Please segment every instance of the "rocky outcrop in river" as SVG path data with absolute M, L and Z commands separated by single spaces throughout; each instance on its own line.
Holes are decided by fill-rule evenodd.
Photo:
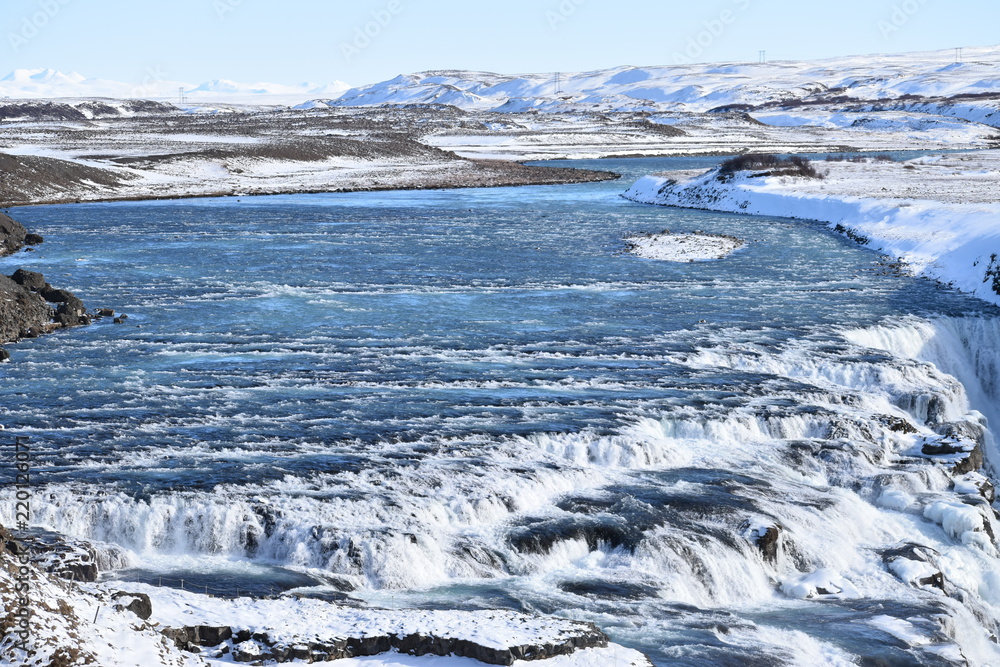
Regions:
M 61 328 L 89 324 L 90 320 L 82 301 L 69 291 L 55 288 L 48 284 L 41 273 L 19 269 L 10 276 L 0 276 L 0 343 L 33 337 Z M 20 224 L 8 216 L 0 213 L 0 255 L 10 255 L 26 247 L 43 242 L 42 237 L 29 232 Z M 7 359 L 7 352 L 0 350 L 0 360 Z

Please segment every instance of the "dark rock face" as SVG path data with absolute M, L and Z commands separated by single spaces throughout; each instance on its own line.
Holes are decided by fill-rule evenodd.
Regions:
M 923 454 L 930 456 L 938 456 L 951 455 L 968 452 L 969 450 L 965 444 L 958 442 L 954 442 L 943 440 L 938 442 L 928 443 L 923 445 L 921 450 Z
M 6 276 L 0 276 L 0 342 L 14 341 L 47 331 L 51 328 L 53 312 L 51 308 L 40 295 L 22 286 Z
M 782 530 L 780 526 L 770 526 L 764 531 L 758 534 L 755 545 L 761 552 L 765 560 L 772 563 L 776 563 L 779 551 L 781 534 Z
M 68 327 L 89 324 L 90 320 L 82 301 L 70 292 L 54 288 L 46 282 L 43 274 L 19 268 L 11 277 L 0 276 L 0 343 L 35 337 L 61 327 Z M 43 242 L 42 236 L 27 233 L 23 226 L 4 214 L 0 214 L 0 255 L 8 255 L 26 246 Z M 47 303 L 58 304 L 54 311 Z
M 120 569 L 130 562 L 126 551 L 115 545 L 96 543 L 80 540 L 74 540 L 54 532 L 37 529 L 19 532 L 16 542 L 18 551 L 13 553 L 26 553 L 33 564 L 41 570 L 61 578 L 76 581 L 93 582 L 97 580 L 102 570 Z
M 41 273 L 18 269 L 11 277 L 0 276 L 0 342 L 15 341 L 21 338 L 32 338 L 57 328 L 89 324 L 89 319 L 83 302 L 69 291 L 54 288 L 46 282 Z M 57 310 L 53 310 L 47 303 L 57 304 Z
M 985 458 L 982 446 L 977 444 L 973 450 L 969 452 L 967 457 L 951 468 L 954 474 L 961 475 L 980 470 L 985 466 Z
M 99 575 L 96 553 L 90 545 L 85 543 L 73 543 L 54 533 L 41 532 L 32 534 L 22 534 L 20 540 L 30 555 L 31 561 L 42 570 L 55 575 L 61 578 L 85 582 L 96 582 Z
M 988 504 L 992 505 L 996 498 L 996 489 L 993 483 L 987 478 L 983 477 L 983 478 L 975 482 L 975 485 L 978 490 L 979 496 L 986 500 Z
M 192 646 L 203 647 L 212 647 L 217 646 L 233 637 L 232 629 L 227 626 L 192 626 L 176 629 L 164 629 L 161 633 L 173 640 L 178 647 L 188 651 Z
M 0 554 L 8 553 L 15 556 L 27 553 L 27 548 L 13 537 L 10 532 L 0 525 Z
M 0 255 L 7 255 L 18 251 L 23 247 L 27 233 L 24 227 L 5 214 L 0 214 Z
M 961 475 L 982 469 L 985 464 L 984 446 L 986 441 L 986 429 L 983 425 L 969 421 L 959 422 L 938 422 L 933 429 L 942 437 L 924 443 L 921 448 L 921 453 L 926 456 L 935 457 L 953 457 L 958 456 L 963 457 L 950 468 L 954 474 Z
M 215 652 L 221 656 L 231 651 L 234 662 L 260 665 L 270 662 L 285 663 L 300 660 L 308 662 L 330 661 L 347 658 L 379 655 L 394 650 L 416 656 L 430 655 L 468 657 L 490 665 L 512 665 L 516 660 L 535 661 L 570 654 L 579 649 L 607 647 L 609 639 L 593 624 L 579 623 L 579 630 L 569 636 L 563 635 L 554 642 L 535 645 L 515 646 L 499 649 L 480 645 L 469 640 L 420 634 L 402 635 L 381 635 L 333 639 L 325 641 L 300 642 L 289 645 L 276 642 L 265 633 L 252 633 L 246 630 L 235 632 L 229 627 L 196 626 L 162 630 L 163 634 L 174 641 L 180 649 L 201 653 L 202 647 L 219 647 Z M 232 647 L 227 643 L 232 639 Z
M 117 592 L 112 595 L 112 599 L 120 602 L 120 606 L 124 609 L 131 611 L 142 620 L 148 620 L 152 614 L 152 608 L 151 601 L 148 595 L 140 593 Z

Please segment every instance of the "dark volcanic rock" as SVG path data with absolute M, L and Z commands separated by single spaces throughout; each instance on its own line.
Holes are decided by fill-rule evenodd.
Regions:
M 6 276 L 0 276 L 0 342 L 14 341 L 49 329 L 52 321 L 52 309 L 41 296 L 18 284 Z
M 985 456 L 982 446 L 977 444 L 975 448 L 970 452 L 968 456 L 958 463 L 952 468 L 953 473 L 960 475 L 966 474 L 970 472 L 981 470 L 985 465 Z
M 954 440 L 967 440 L 983 446 L 986 440 L 986 428 L 981 424 L 969 421 L 960 421 L 958 422 L 950 422 L 941 424 L 935 427 L 935 431 L 946 438 Z
M 82 303 L 77 297 L 67 290 L 53 288 L 53 287 L 47 284 L 40 290 L 40 293 L 46 301 L 54 303 L 69 303 L 82 305 Z
M 15 273 L 11 275 L 11 279 L 18 284 L 34 292 L 38 292 L 46 288 L 47 284 L 43 274 L 22 269 L 18 269 Z
M 11 254 L 19 250 L 23 247 L 27 233 L 24 227 L 5 214 L 0 213 L 0 255 L 6 255 Z
M 14 539 L 10 532 L 0 525 L 0 554 L 7 553 L 16 556 L 28 553 L 27 548 L 20 542 Z
M 25 237 L 24 242 L 25 245 L 36 245 L 40 244 L 44 242 L 44 238 L 40 235 L 32 233 L 28 233 Z
M 19 539 L 30 555 L 31 561 L 42 570 L 65 579 L 87 582 L 93 582 L 98 579 L 99 571 L 96 552 L 92 545 L 84 542 L 74 543 L 55 533 L 43 531 L 29 534 L 21 533 Z
M 877 415 L 878 421 L 888 428 L 892 432 L 908 434 L 913 434 L 919 431 L 912 423 L 905 419 L 888 415 Z
M 922 446 L 922 453 L 929 456 L 945 456 L 968 452 L 970 448 L 963 443 L 943 440 L 938 442 L 927 443 Z
M 152 614 L 152 608 L 151 601 L 148 595 L 140 593 L 117 592 L 112 595 L 112 599 L 120 602 L 121 607 L 130 611 L 143 620 L 148 620 Z
M 765 531 L 758 533 L 755 545 L 761 552 L 765 559 L 771 563 L 775 563 L 778 557 L 780 540 L 782 530 L 780 526 L 770 526 Z
M 215 647 L 228 640 L 233 639 L 232 655 L 235 662 L 261 664 L 265 661 L 284 663 L 301 660 L 309 662 L 338 660 L 344 658 L 379 655 L 395 650 L 401 653 L 419 656 L 427 655 L 468 657 L 490 665 L 511 665 L 518 660 L 534 661 L 570 654 L 579 649 L 605 647 L 610 643 L 607 636 L 592 624 L 578 623 L 579 629 L 570 634 L 561 634 L 550 643 L 497 648 L 481 645 L 469 640 L 420 634 L 400 635 L 375 635 L 305 642 L 285 643 L 276 642 L 265 633 L 251 633 L 245 629 L 235 632 L 229 627 L 194 626 L 181 628 L 167 628 L 161 631 L 181 649 L 196 652 L 202 647 Z
M 173 640 L 178 647 L 184 650 L 191 650 L 191 647 L 214 647 L 233 637 L 232 627 L 224 626 L 190 626 L 176 629 L 170 628 L 162 630 L 162 634 Z
M 43 274 L 19 268 L 11 277 L 0 276 L 0 343 L 14 341 L 24 338 L 32 338 L 57 328 L 90 324 L 83 302 L 69 291 L 54 288 L 46 282 Z M 0 255 L 9 254 L 21 248 L 24 242 L 41 242 L 41 237 L 27 234 L 21 225 L 4 214 L 0 214 Z M 60 304 L 55 312 L 47 303 Z
M 68 290 L 56 289 L 47 285 L 39 292 L 46 301 L 60 304 L 55 315 L 55 322 L 64 327 L 69 327 L 84 324 L 89 324 L 89 319 L 86 313 L 86 309 L 82 301 Z
M 0 348 L 0 362 L 2 362 L 10 360 L 10 353 L 6 350 L 2 348 Z

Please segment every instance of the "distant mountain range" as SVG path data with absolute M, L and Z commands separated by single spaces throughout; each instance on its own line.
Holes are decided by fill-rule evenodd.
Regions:
M 433 71 L 399 76 L 384 82 L 353 88 L 338 80 L 327 84 L 304 83 L 293 85 L 262 83 L 245 84 L 221 79 L 196 85 L 164 80 L 151 70 L 144 81 L 133 84 L 85 77 L 76 73 L 65 74 L 54 70 L 17 70 L 0 80 L 0 98 L 73 98 L 90 97 L 139 98 L 179 102 L 181 89 L 190 103 L 286 104 L 306 108 L 328 105 L 338 107 L 393 105 L 449 105 L 467 110 L 522 111 L 675 111 L 746 110 L 760 107 L 880 101 L 914 101 L 926 98 L 1000 94 L 1000 46 L 965 48 L 960 63 L 954 50 L 903 54 L 857 56 L 802 62 L 684 64 L 652 67 L 623 67 L 587 72 L 511 75 L 457 70 Z
M 512 75 L 452 70 L 403 75 L 381 83 L 350 89 L 327 103 L 333 106 L 363 106 L 389 104 L 445 104 L 469 110 L 519 111 L 630 110 L 702 112 L 717 109 L 743 110 L 773 103 L 810 103 L 890 100 L 995 93 L 1000 94 L 1000 47 L 965 48 L 960 64 L 955 50 L 920 53 L 847 57 L 809 62 L 780 61 L 765 64 L 731 63 L 694 64 L 656 67 L 623 67 L 578 73 Z
M 51 69 L 18 69 L 0 79 L 0 98 L 6 97 L 18 99 L 82 98 L 151 99 L 179 103 L 182 88 L 185 96 L 192 104 L 227 102 L 237 104 L 296 104 L 315 98 L 334 98 L 350 88 L 348 84 L 338 81 L 326 84 L 304 83 L 293 85 L 266 83 L 247 84 L 224 80 L 216 80 L 195 85 L 188 83 L 168 80 L 151 69 L 141 81 L 130 83 L 101 79 L 88 78 L 75 72 L 67 74 Z

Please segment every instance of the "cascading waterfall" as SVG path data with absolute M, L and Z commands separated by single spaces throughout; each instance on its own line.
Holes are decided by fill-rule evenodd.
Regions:
M 902 322 L 847 332 L 847 337 L 855 343 L 875 349 L 885 350 L 901 357 L 925 361 L 957 379 L 965 389 L 972 407 L 986 416 L 992 426 L 1000 423 L 1000 348 L 997 344 L 1000 339 L 1000 322 L 995 318 L 967 317 L 941 317 L 928 320 L 909 318 Z M 996 448 L 995 435 L 989 431 L 985 455 L 993 467 L 1000 465 L 1000 452 Z
M 237 593 L 288 591 L 337 599 L 347 596 L 382 607 L 512 609 L 592 620 L 619 642 L 647 652 L 657 665 L 1000 664 L 1000 564 L 991 480 L 978 469 L 981 451 L 996 466 L 997 380 L 997 311 L 919 279 L 885 275 L 868 252 L 808 222 L 729 216 L 630 204 L 614 183 L 513 191 L 386 193 L 80 207 L 26 209 L 38 228 L 60 226 L 45 245 L 52 272 L 73 272 L 89 302 L 129 313 L 129 323 L 40 338 L 15 347 L 0 387 L 0 423 L 31 437 L 35 450 L 33 523 L 105 549 L 111 577 L 175 586 L 180 579 Z M 718 263 L 664 264 L 615 253 L 628 233 L 665 228 L 746 237 L 745 249 Z M 1 489 L 0 522 L 11 522 L 10 489 Z M 651 168 L 622 161 L 584 165 L 626 171 Z M 108 220 L 123 244 L 107 245 Z
M 217 488 L 211 492 L 162 492 L 139 498 L 123 493 L 96 494 L 72 485 L 50 487 L 35 509 L 38 522 L 71 536 L 123 545 L 134 552 L 136 563 L 151 554 L 199 554 L 248 559 L 342 577 L 362 590 L 434 588 L 454 583 L 511 578 L 544 581 L 566 590 L 587 590 L 587 581 L 612 581 L 630 591 L 650 590 L 654 599 L 706 609 L 770 603 L 778 596 L 851 601 L 888 593 L 920 602 L 926 621 L 947 610 L 951 623 L 935 626 L 964 649 L 992 657 L 995 653 L 984 637 L 1000 627 L 1000 562 L 994 538 L 1000 527 L 988 502 L 971 498 L 988 484 L 977 472 L 958 474 L 915 453 L 921 443 L 939 438 L 942 424 L 975 423 L 996 391 L 997 357 L 985 346 L 1000 330 L 990 320 L 912 320 L 844 333 L 853 347 L 801 341 L 770 351 L 723 343 L 678 356 L 676 363 L 759 373 L 796 382 L 710 413 L 682 408 L 674 415 L 638 417 L 614 433 L 542 434 L 480 442 L 468 466 L 452 444 L 427 450 L 404 467 L 287 478 L 270 484 Z M 927 549 L 889 558 L 885 553 L 911 543 Z M 941 572 L 943 583 L 920 583 Z M 775 544 L 761 546 L 769 528 Z

